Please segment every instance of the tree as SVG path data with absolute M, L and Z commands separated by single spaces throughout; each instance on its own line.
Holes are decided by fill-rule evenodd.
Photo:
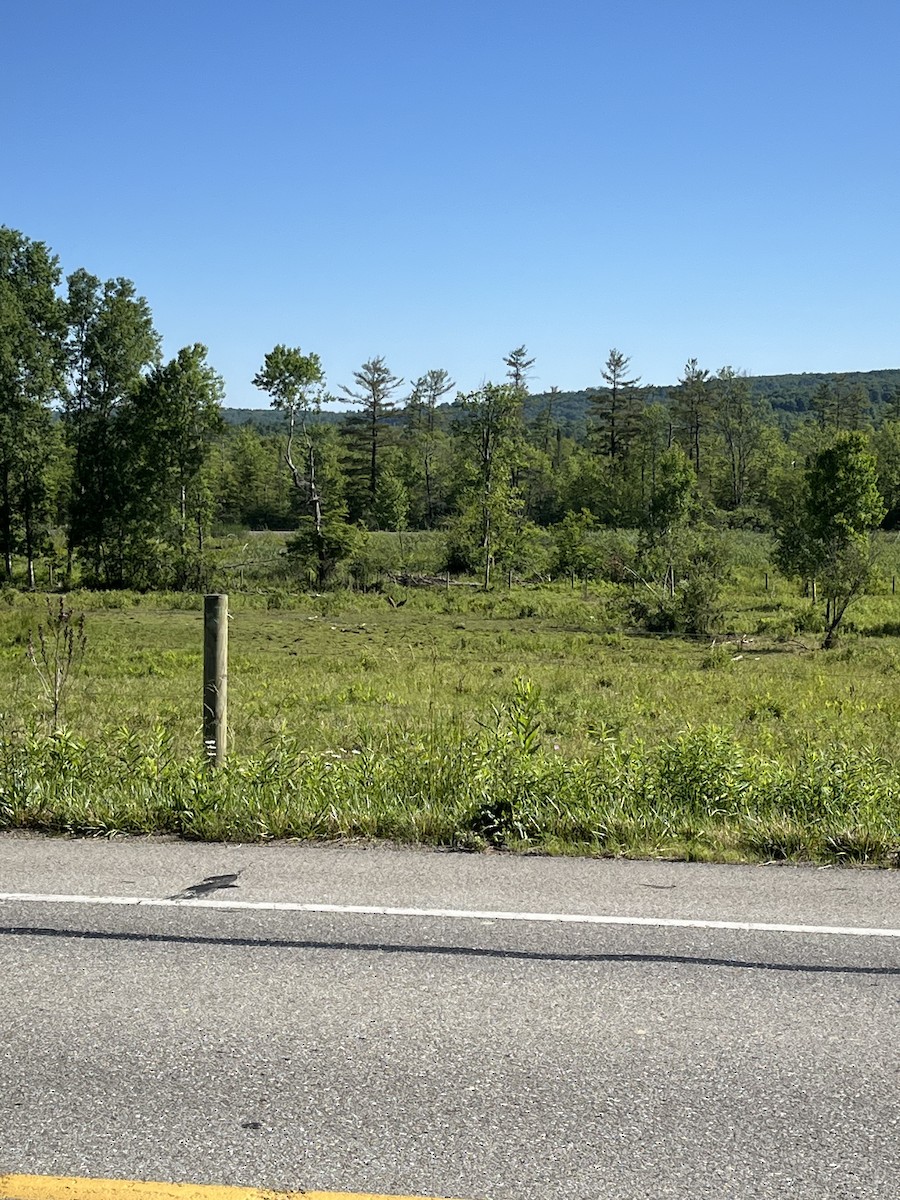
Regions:
M 418 414 L 418 420 L 430 435 L 436 431 L 437 407 L 442 397 L 452 392 L 456 385 L 446 369 L 431 369 L 416 380 L 408 405 L 411 412 Z
M 534 357 L 528 359 L 526 347 L 522 345 L 511 351 L 503 360 L 508 369 L 506 374 L 511 386 L 523 395 L 528 395 L 528 378 L 535 361 Z
M 367 461 L 367 507 L 370 515 L 377 494 L 379 445 L 388 419 L 395 411 L 395 406 L 391 399 L 392 395 L 403 382 L 403 378 L 393 375 L 382 356 L 366 361 L 354 375 L 356 391 L 343 384 L 341 390 L 351 402 L 360 409 L 360 413 L 347 423 L 351 436 L 360 433 Z
M 174 543 L 177 553 L 177 583 L 184 587 L 191 576 L 195 585 L 204 542 L 204 531 L 211 515 L 212 499 L 204 485 L 203 474 L 213 438 L 222 428 L 221 404 L 224 394 L 223 380 L 206 361 L 207 347 L 196 344 L 182 348 L 170 362 L 154 368 L 138 385 L 123 414 L 130 425 L 132 454 L 139 459 L 134 468 L 133 509 L 129 523 L 133 530 L 142 523 L 151 528 L 153 536 L 163 542 Z M 196 556 L 189 554 L 188 526 L 194 529 Z
M 645 529 L 651 540 L 655 542 L 666 538 L 678 527 L 687 522 L 696 498 L 696 478 L 691 469 L 689 461 L 679 446 L 674 445 L 661 453 L 658 460 L 656 483 L 650 501 Z
M 382 471 L 379 477 L 373 512 L 374 519 L 380 529 L 399 532 L 406 528 L 409 509 L 409 496 L 403 480 L 389 467 Z
M 413 457 L 415 474 L 420 475 L 424 494 L 424 520 L 428 529 L 433 526 L 438 508 L 435 484 L 435 462 L 440 445 L 437 414 L 437 407 L 442 397 L 451 392 L 456 386 L 445 369 L 431 369 L 417 380 L 406 407 L 406 431 L 408 446 Z
M 870 416 L 871 401 L 867 391 L 860 381 L 850 385 L 845 375 L 841 375 L 831 380 L 823 380 L 817 387 L 810 400 L 810 408 L 821 430 L 829 432 L 864 428 Z
M 599 557 L 597 545 L 592 536 L 598 526 L 592 514 L 583 508 L 579 513 L 571 511 L 552 529 L 554 545 L 552 568 L 556 574 L 576 576 L 582 578 L 592 577 L 597 573 L 599 566 Z
M 46 534 L 48 515 L 46 472 L 55 443 L 50 412 L 51 402 L 61 394 L 64 384 L 66 322 L 64 305 L 55 292 L 61 278 L 58 261 L 43 243 L 32 241 L 19 232 L 4 226 L 0 228 L 0 534 L 3 544 L 3 564 L 7 578 L 12 576 L 13 552 L 20 548 L 25 552 L 29 587 L 35 587 L 34 563 L 41 537 Z
M 103 283 L 82 269 L 69 276 L 67 306 L 70 330 L 68 345 L 69 386 L 64 412 L 66 431 L 74 458 L 69 520 L 69 561 L 76 549 L 83 553 L 91 577 L 107 586 L 125 586 L 128 570 L 128 519 L 134 510 L 132 469 L 139 459 L 131 439 L 134 432 L 125 409 L 146 371 L 160 362 L 160 338 L 153 327 L 151 310 L 145 298 L 138 296 L 133 282 L 120 277 Z
M 313 353 L 304 355 L 300 349 L 278 345 L 266 356 L 263 368 L 254 378 L 254 385 L 270 393 L 272 406 L 284 413 L 288 424 L 288 436 L 284 459 L 298 494 L 302 496 L 311 526 L 310 530 L 299 535 L 304 555 L 310 546 L 315 550 L 318 586 L 323 586 L 341 557 L 335 547 L 349 543 L 340 530 L 343 518 L 342 506 L 333 495 L 327 531 L 321 480 L 322 466 L 323 431 L 316 423 L 325 395 L 325 375 L 318 355 Z M 296 431 L 303 440 L 305 462 L 302 470 L 294 461 L 293 446 Z
M 636 461 L 639 474 L 639 493 L 641 521 L 645 520 L 650 505 L 656 493 L 658 464 L 661 456 L 671 445 L 672 426 L 670 412 L 660 402 L 644 406 L 640 415 L 632 455 Z
M 710 398 L 713 423 L 724 444 L 728 479 L 727 507 L 733 510 L 743 506 L 748 486 L 751 454 L 758 443 L 761 423 L 747 377 L 726 366 L 721 369 L 711 383 Z
M 321 531 L 322 507 L 317 481 L 315 446 L 309 428 L 310 419 L 320 414 L 324 394 L 325 375 L 318 355 L 314 353 L 304 355 L 299 347 L 290 348 L 280 344 L 265 356 L 263 368 L 253 377 L 253 385 L 271 395 L 270 405 L 284 414 L 288 427 L 288 433 L 284 459 L 294 485 L 303 495 L 312 514 L 316 531 Z M 294 438 L 298 431 L 304 442 L 305 467 L 302 471 L 295 463 L 293 455 Z
M 702 523 L 697 490 L 697 479 L 691 463 L 680 446 L 675 444 L 658 455 L 656 483 L 639 539 L 638 559 L 647 591 L 634 598 L 633 607 L 636 615 L 652 629 L 684 632 L 688 634 L 707 634 L 720 617 L 720 596 L 729 570 L 722 537 Z
M 900 420 L 890 419 L 884 422 L 876 433 L 874 439 L 874 447 L 877 458 L 879 489 L 887 511 L 887 528 L 896 529 L 900 523 Z
M 553 384 L 548 392 L 544 394 L 544 403 L 542 409 L 536 417 L 532 427 L 536 436 L 536 440 L 543 452 L 548 455 L 551 453 L 551 440 L 554 434 L 554 422 L 553 418 L 554 404 L 559 394 L 559 387 Z
M 464 454 L 463 468 L 469 471 L 471 481 L 467 491 L 468 513 L 476 531 L 484 589 L 489 590 L 495 555 L 512 533 L 520 507 L 520 497 L 511 480 L 521 442 L 520 435 L 522 393 L 515 386 L 487 383 L 480 389 L 460 397 L 458 402 L 460 414 L 456 429 Z
M 640 382 L 640 377 L 628 378 L 630 359 L 613 347 L 600 373 L 607 387 L 594 393 L 591 401 L 597 430 L 600 436 L 602 452 L 614 460 L 626 451 L 635 433 L 639 409 L 633 390 Z
M 699 368 L 696 358 L 692 358 L 687 362 L 675 396 L 675 410 L 681 433 L 688 455 L 693 462 L 695 471 L 699 479 L 701 471 L 701 441 L 707 429 L 710 413 L 710 391 L 709 370 Z
M 777 558 L 780 567 L 788 576 L 820 582 L 826 604 L 824 650 L 835 645 L 839 627 L 851 602 L 863 593 L 870 579 L 872 568 L 872 533 L 884 517 L 885 509 L 878 487 L 876 460 L 869 450 L 865 436 L 856 430 L 838 433 L 831 445 L 816 453 L 805 472 L 796 507 L 783 521 L 778 533 Z

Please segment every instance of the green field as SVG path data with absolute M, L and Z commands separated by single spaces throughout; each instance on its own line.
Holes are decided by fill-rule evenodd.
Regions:
M 215 774 L 201 758 L 202 603 L 198 596 L 76 593 L 67 602 L 85 615 L 87 650 L 65 693 L 59 729 L 52 731 L 46 699 L 27 653 L 29 637 L 46 618 L 46 600 L 11 591 L 0 594 L 0 825 L 86 833 L 169 831 L 192 837 L 388 837 L 476 848 L 490 845 L 555 852 L 656 854 L 715 859 L 783 858 L 891 864 L 900 852 L 900 763 L 896 751 L 900 696 L 900 595 L 892 594 L 889 556 L 880 593 L 860 601 L 840 649 L 819 652 L 811 607 L 788 586 L 747 553 L 728 592 L 719 635 L 693 640 L 648 636 L 629 626 L 630 587 L 612 584 L 519 586 L 486 594 L 463 586 L 312 596 L 263 589 L 231 595 L 229 694 L 230 763 Z

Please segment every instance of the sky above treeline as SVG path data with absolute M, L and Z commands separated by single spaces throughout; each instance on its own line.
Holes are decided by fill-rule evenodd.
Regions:
M 50 245 L 67 273 L 81 266 L 102 277 L 127 276 L 148 299 L 168 357 L 185 344 L 203 342 L 234 407 L 268 403 L 251 382 L 267 351 L 280 342 L 319 353 L 334 394 L 365 360 L 379 355 L 405 380 L 443 366 L 464 391 L 504 376 L 503 356 L 522 343 L 535 359 L 531 390 L 593 387 L 611 347 L 622 349 L 645 384 L 672 384 L 689 358 L 714 371 L 727 364 L 752 374 L 881 369 L 900 365 L 897 283 L 900 273 L 900 73 L 900 7 L 895 0 L 462 0 L 133 0 L 0 0 L 4 166 L 0 176 L 0 222 Z

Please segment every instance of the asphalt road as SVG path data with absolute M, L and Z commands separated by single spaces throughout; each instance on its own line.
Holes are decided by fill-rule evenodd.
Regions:
M 508 1200 L 515 1198 L 885 1197 L 897 1194 L 900 1171 L 900 937 L 782 931 L 505 920 L 484 914 L 522 912 L 897 929 L 900 874 L 879 872 L 511 858 L 369 848 L 225 847 L 154 841 L 71 842 L 0 836 L 0 893 L 463 909 L 483 915 L 454 917 L 82 903 L 74 900 L 0 900 L 0 1172 L 145 1178 Z

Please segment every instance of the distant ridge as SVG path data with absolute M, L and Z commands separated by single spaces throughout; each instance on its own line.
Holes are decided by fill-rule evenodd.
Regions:
M 861 383 L 868 393 L 874 418 L 878 419 L 880 410 L 900 395 L 900 367 L 863 372 L 810 373 L 754 376 L 748 377 L 754 394 L 769 403 L 783 424 L 787 424 L 809 410 L 811 396 L 822 383 L 851 388 Z M 577 391 L 544 392 L 528 395 L 525 407 L 526 420 L 532 420 L 545 411 L 548 403 L 552 403 L 552 419 L 554 424 L 574 433 L 585 426 L 591 398 L 600 388 L 588 387 Z M 272 431 L 283 428 L 284 420 L 279 412 L 270 408 L 223 408 L 223 415 L 227 424 L 235 426 L 250 425 L 258 429 Z M 677 386 L 676 384 L 639 388 L 647 403 L 665 403 Z M 341 424 L 347 414 L 342 411 L 323 411 L 319 419 L 322 424 Z M 442 405 L 443 410 L 453 405 Z
M 261 430 L 281 430 L 285 424 L 285 419 L 280 411 L 270 408 L 239 408 L 223 407 L 222 414 L 227 425 L 238 426 L 250 425 Z M 319 424 L 340 424 L 347 413 L 340 411 L 323 411 L 316 419 Z

